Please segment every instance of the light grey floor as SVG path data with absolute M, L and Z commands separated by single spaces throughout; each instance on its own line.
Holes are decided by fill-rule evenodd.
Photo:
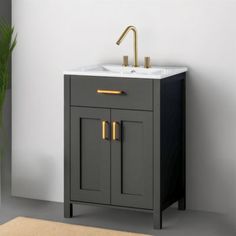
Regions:
M 163 217 L 163 230 L 152 230 L 152 215 L 148 213 L 134 212 L 132 211 L 102 208 L 98 207 L 80 206 L 74 207 L 74 217 L 71 219 L 64 219 L 63 214 L 63 205 L 60 203 L 56 203 L 41 201 L 18 198 L 10 198 L 7 200 L 5 199 L 0 210 L 0 224 L 4 223 L 18 216 L 30 217 L 68 223 L 75 224 L 105 228 L 116 230 L 126 231 L 149 234 L 149 235 L 172 236 L 235 236 L 236 232 L 231 225 L 227 224 L 223 215 L 201 212 L 186 210 L 188 211 L 178 211 L 177 209 L 171 208 L 165 211 Z
M 228 224 L 225 216 L 218 214 L 193 211 L 181 211 L 171 208 L 165 211 L 163 215 L 163 230 L 153 230 L 152 214 L 122 210 L 102 208 L 98 207 L 80 206 L 74 207 L 74 217 L 71 219 L 64 219 L 63 214 L 63 205 L 60 203 L 56 203 L 41 201 L 10 197 L 11 181 L 11 160 L 10 156 L 11 124 L 11 100 L 10 91 L 8 91 L 5 112 L 5 125 L 8 131 L 9 145 L 6 155 L 2 161 L 2 167 L 1 171 L 2 179 L 2 204 L 0 210 L 0 224 L 4 223 L 18 216 L 22 216 L 55 221 L 81 225 L 98 227 L 131 232 L 143 233 L 151 235 L 170 236 L 236 236 L 236 231 L 232 225 Z

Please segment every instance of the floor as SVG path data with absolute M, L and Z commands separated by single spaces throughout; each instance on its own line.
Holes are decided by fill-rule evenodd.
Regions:
M 0 224 L 4 223 L 18 216 L 22 216 L 55 221 L 81 225 L 105 228 L 116 230 L 126 231 L 149 234 L 149 235 L 172 236 L 181 236 L 185 235 L 190 236 L 236 236 L 236 230 L 231 226 L 226 223 L 223 215 L 211 213 L 192 211 L 188 210 L 184 212 L 173 208 L 166 210 L 163 215 L 163 230 L 152 230 L 152 215 L 148 213 L 135 212 L 126 210 L 109 209 L 100 207 L 80 206 L 74 206 L 74 217 L 71 219 L 65 219 L 63 216 L 63 204 L 50 202 L 11 197 L 11 198 L 3 200 L 2 206 L 0 210 Z
M 228 223 L 225 216 L 218 214 L 194 211 L 178 211 L 177 209 L 171 208 L 163 212 L 163 230 L 153 230 L 152 214 L 148 213 L 134 212 L 133 211 L 84 206 L 74 206 L 74 217 L 71 219 L 65 219 L 63 216 L 63 204 L 43 201 L 42 201 L 11 197 L 11 160 L 10 156 L 11 124 L 11 111 L 10 107 L 11 101 L 10 91 L 8 91 L 5 110 L 5 126 L 8 131 L 9 145 L 6 151 L 6 156 L 1 160 L 2 164 L 0 172 L 2 176 L 2 202 L 0 210 L 0 224 L 4 223 L 18 216 L 22 216 L 55 221 L 81 225 L 99 227 L 117 230 L 134 232 L 162 236 L 236 236 L 236 229 Z

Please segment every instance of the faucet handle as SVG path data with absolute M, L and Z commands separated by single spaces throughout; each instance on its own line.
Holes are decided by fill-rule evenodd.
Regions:
M 144 60 L 144 68 L 150 68 L 151 66 L 151 61 L 150 57 L 145 57 Z
M 128 56 L 123 56 L 123 66 L 127 67 L 129 63 L 128 60 Z

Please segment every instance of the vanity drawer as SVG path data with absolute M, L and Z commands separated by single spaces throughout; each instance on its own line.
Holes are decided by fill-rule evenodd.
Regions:
M 152 102 L 153 98 L 152 80 L 137 79 L 123 78 L 107 78 L 101 77 L 79 76 L 71 76 L 71 105 L 74 106 L 102 107 L 114 108 L 129 109 L 148 110 L 152 110 L 153 106 Z

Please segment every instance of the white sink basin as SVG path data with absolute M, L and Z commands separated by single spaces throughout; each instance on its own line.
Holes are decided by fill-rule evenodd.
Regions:
M 126 67 L 120 65 L 104 64 L 103 65 L 99 65 L 82 67 L 78 69 L 74 70 L 69 70 L 64 72 L 65 75 L 71 75 L 92 76 L 109 77 L 130 78 L 154 79 L 161 79 L 172 76 L 178 74 L 183 73 L 187 71 L 187 67 L 160 67 L 154 66 L 150 68 L 147 69 L 143 67 L 134 67 L 130 66 Z
M 102 65 L 103 69 L 110 72 L 127 74 L 140 74 L 149 75 L 156 74 L 163 75 L 168 73 L 168 70 L 166 68 L 154 67 L 149 68 L 139 67 L 128 66 L 126 67 L 118 65 Z

